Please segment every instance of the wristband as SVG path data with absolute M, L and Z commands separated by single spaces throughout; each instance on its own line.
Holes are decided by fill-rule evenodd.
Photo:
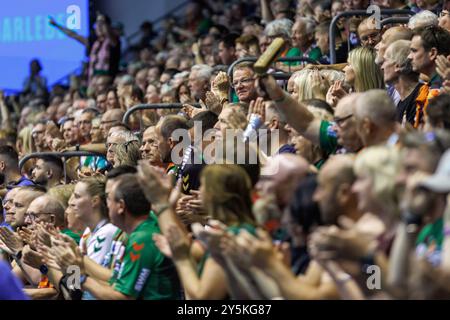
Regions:
M 47 266 L 44 264 L 40 266 L 39 269 L 42 275 L 46 276 L 47 275 L 49 270 Z
M 19 260 L 21 260 L 22 256 L 22 251 L 20 251 L 14 256 Z
M 412 212 L 406 211 L 402 216 L 402 221 L 407 225 L 415 225 L 420 226 L 422 223 L 422 216 L 414 214 L 410 213 Z

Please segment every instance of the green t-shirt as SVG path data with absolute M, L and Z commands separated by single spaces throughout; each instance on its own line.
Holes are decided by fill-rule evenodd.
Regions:
M 442 246 L 444 238 L 444 222 L 443 218 L 440 218 L 433 223 L 430 223 L 423 227 L 418 236 L 416 242 L 416 252 L 418 256 L 425 256 L 429 262 L 435 266 L 439 266 L 441 261 Z
M 299 48 L 293 47 L 288 50 L 284 57 L 294 57 L 301 56 L 301 52 Z M 283 62 L 283 64 L 292 66 L 296 66 L 300 64 L 301 63 L 296 61 L 294 62 Z
M 110 282 L 116 290 L 126 295 L 137 299 L 154 300 L 172 300 L 181 298 L 181 293 L 180 284 L 176 270 L 171 260 L 163 256 L 152 240 L 152 234 L 161 232 L 160 231 L 157 221 L 152 214 L 148 219 L 141 223 L 128 237 L 128 241 L 122 256 L 119 270 L 115 268 Z
M 305 56 L 311 59 L 318 61 L 322 56 L 322 55 L 321 51 L 319 47 L 314 47 L 309 50 L 309 52 L 304 53 L 300 51 L 300 56 Z
M 61 231 L 61 233 L 66 235 L 73 239 L 78 245 L 79 245 L 82 234 L 83 233 L 76 233 L 69 229 L 65 229 Z
M 336 132 L 332 129 L 333 124 L 331 122 L 327 121 L 323 120 L 325 121 L 321 121 L 320 128 L 319 138 L 320 142 L 320 146 L 323 151 L 328 155 L 333 154 L 336 152 L 338 145 Z

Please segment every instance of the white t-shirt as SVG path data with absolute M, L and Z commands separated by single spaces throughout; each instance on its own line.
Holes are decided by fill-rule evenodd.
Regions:
M 110 251 L 114 235 L 118 229 L 117 227 L 110 223 L 106 220 L 101 220 L 92 233 L 88 226 L 84 232 L 79 245 L 82 252 L 97 263 L 101 264 L 106 254 Z

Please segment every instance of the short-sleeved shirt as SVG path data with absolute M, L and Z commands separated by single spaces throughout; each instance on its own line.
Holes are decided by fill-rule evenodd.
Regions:
M 181 288 L 176 269 L 171 260 L 163 256 L 154 243 L 152 235 L 160 232 L 159 226 L 154 216 L 150 215 L 147 219 L 140 224 L 128 237 L 128 242 L 123 253 L 120 257 L 120 268 L 113 270 L 113 274 L 110 281 L 116 291 L 118 291 L 125 295 L 138 299 L 153 300 L 181 299 Z
M 325 121 L 321 121 L 320 128 L 319 138 L 320 142 L 320 146 L 323 151 L 328 155 L 333 154 L 337 151 L 338 145 L 337 138 L 337 134 L 333 127 L 334 127 L 334 123 L 327 121 L 323 120 Z
M 80 248 L 86 255 L 97 263 L 102 264 L 105 256 L 110 250 L 112 243 L 113 238 L 118 228 L 105 220 L 102 220 L 98 225 L 92 232 L 89 228 L 85 230 L 79 244 Z
M 78 245 L 79 245 L 81 238 L 82 234 L 77 233 L 72 231 L 73 230 L 67 229 L 65 229 L 61 231 L 61 233 L 66 235 L 73 239 Z

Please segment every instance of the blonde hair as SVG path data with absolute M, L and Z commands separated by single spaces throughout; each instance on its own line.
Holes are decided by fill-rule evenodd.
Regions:
M 138 161 L 140 158 L 140 145 L 139 141 L 134 140 L 132 141 L 121 144 L 118 144 L 115 150 L 114 167 L 123 165 L 136 166 Z
M 314 99 L 322 99 L 325 97 L 328 90 L 330 86 L 328 79 L 325 79 L 321 88 L 321 95 L 323 96 L 318 96 L 313 92 L 311 84 L 313 77 L 314 73 L 318 72 L 317 70 L 305 69 L 304 70 L 298 71 L 293 74 L 294 80 L 294 85 L 297 89 L 298 93 L 298 101 L 301 102 L 305 100 Z
M 71 196 L 74 190 L 75 186 L 74 184 L 65 184 L 61 185 L 58 185 L 49 189 L 47 192 L 48 195 L 56 199 L 64 208 L 65 210 L 68 206 L 68 203 Z
M 345 73 L 341 71 L 329 69 L 323 69 L 325 70 L 320 70 L 320 74 L 326 78 L 329 82 L 331 84 L 332 84 L 337 81 L 344 81 L 345 79 Z
M 21 142 L 21 146 L 23 150 L 24 154 L 29 154 L 34 152 L 35 150 L 34 142 L 32 136 L 32 126 L 27 126 L 23 128 L 22 128 L 19 133 L 17 139 L 17 140 Z
M 356 92 L 363 92 L 372 89 L 384 89 L 384 85 L 383 78 L 381 70 L 377 64 L 375 63 L 376 53 L 374 49 L 366 47 L 360 47 L 353 50 L 349 53 L 348 61 L 354 71 L 355 75 L 355 79 L 354 88 Z
M 356 175 L 368 174 L 372 181 L 373 198 L 378 203 L 383 204 L 383 207 L 392 214 L 398 214 L 398 202 L 395 185 L 396 185 L 395 180 L 400 168 L 400 154 L 398 150 L 392 147 L 380 146 L 375 146 L 367 148 L 360 152 L 356 158 L 354 165 L 354 170 Z
M 108 216 L 108 211 L 106 203 L 106 195 L 105 191 L 106 179 L 104 176 L 93 176 L 81 179 L 78 183 L 85 183 L 87 192 L 91 198 L 92 197 L 98 196 L 100 199 L 100 211 L 103 216 L 106 217 Z

